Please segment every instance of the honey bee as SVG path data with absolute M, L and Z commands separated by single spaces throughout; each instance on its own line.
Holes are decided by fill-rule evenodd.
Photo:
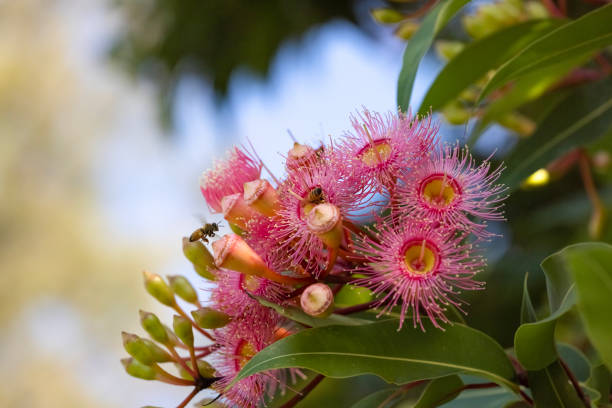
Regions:
M 203 222 L 203 226 L 195 230 L 190 236 L 189 241 L 192 242 L 196 241 L 201 240 L 205 243 L 209 243 L 208 238 L 213 238 L 218 230 L 219 232 L 219 223 L 211 223 Z
M 325 200 L 323 195 L 323 191 L 321 187 L 316 187 L 309 192 L 305 199 L 305 202 L 313 204 L 320 204 L 324 202 Z

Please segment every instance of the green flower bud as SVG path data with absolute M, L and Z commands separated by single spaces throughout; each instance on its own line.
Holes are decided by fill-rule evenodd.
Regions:
M 417 22 L 411 21 L 405 21 L 399 25 L 395 31 L 395 36 L 401 39 L 408 40 L 412 37 L 414 33 L 418 30 L 420 26 Z
M 150 273 L 151 272 L 143 271 L 143 275 L 145 283 L 145 287 L 148 293 L 164 305 L 172 307 L 176 304 L 174 294 L 172 290 L 164 281 L 159 275 Z
M 244 231 L 239 227 L 236 225 L 232 223 L 228 223 L 230 227 L 231 231 L 240 236 L 242 236 L 244 235 Z
M 175 363 L 174 365 L 179 375 L 182 379 L 189 380 L 194 380 L 193 376 L 186 370 L 185 369 L 181 364 Z M 191 365 L 189 361 L 186 362 L 187 366 L 191 368 Z
M 204 360 L 197 360 L 198 371 L 203 378 L 210 378 L 215 377 L 216 369 L 206 361 Z
M 167 344 L 169 341 L 169 337 L 164 326 L 156 315 L 141 310 L 140 312 L 139 310 L 141 325 L 150 336 L 156 341 L 163 344 Z
M 400 22 L 404 18 L 402 14 L 395 10 L 387 8 L 378 8 L 370 10 L 370 13 L 376 22 L 383 24 L 394 24 Z
M 157 375 L 153 367 L 143 364 L 132 358 L 126 358 L 121 360 L 121 362 L 124 367 L 126 372 L 130 375 L 134 377 L 146 380 L 152 380 L 156 379 Z
M 173 291 L 180 297 L 184 300 L 190 303 L 196 304 L 198 301 L 197 293 L 189 281 L 183 276 L 177 275 L 168 276 L 168 280 Z
M 146 339 L 142 338 L 141 340 L 144 344 L 149 350 L 153 358 L 156 363 L 162 363 L 172 361 L 172 356 L 166 351 L 157 345 L 153 341 Z
M 191 312 L 192 316 L 199 327 L 206 329 L 215 329 L 223 327 L 231 320 L 230 316 L 222 312 L 213 309 L 208 307 L 204 307 L 197 310 Z
M 446 105 L 441 111 L 446 120 L 451 124 L 457 125 L 462 124 L 468 121 L 470 117 L 470 112 L 457 101 L 455 101 Z
M 452 59 L 457 55 L 465 48 L 465 44 L 459 41 L 438 40 L 435 45 L 435 49 L 437 54 L 439 55 L 442 60 L 448 61 Z
M 141 363 L 145 365 L 151 365 L 155 363 L 154 357 L 151 351 L 144 343 L 140 337 L 134 334 L 122 332 L 123 345 L 128 354 Z
M 189 347 L 193 347 L 194 339 L 191 322 L 186 318 L 178 315 L 174 315 L 173 325 L 174 331 L 177 336 L 183 343 Z
M 216 279 L 214 272 L 216 269 L 213 256 L 203 243 L 199 241 L 190 242 L 188 238 L 184 237 L 182 242 L 183 244 L 183 252 L 186 257 L 194 266 L 195 271 L 201 276 L 212 281 Z
M 175 346 L 180 343 L 180 341 L 178 337 L 176 335 L 168 326 L 164 325 L 165 330 L 168 337 L 169 343 L 171 345 Z

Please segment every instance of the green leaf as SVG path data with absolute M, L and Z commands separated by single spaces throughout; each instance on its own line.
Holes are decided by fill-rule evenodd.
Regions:
M 610 318 L 612 314 L 612 246 L 604 243 L 587 243 L 569 246 L 563 250 L 568 268 L 571 272 L 576 284 L 578 299 L 578 308 L 584 321 L 589 338 L 597 350 L 601 358 L 608 368 L 612 368 L 612 326 Z
M 289 319 L 310 327 L 321 327 L 335 325 L 346 325 L 351 326 L 369 324 L 369 320 L 355 318 L 337 314 L 332 314 L 326 318 L 315 318 L 305 313 L 301 310 L 295 307 L 283 306 L 268 301 L 263 298 L 253 296 L 262 305 L 273 309 L 281 315 Z
M 343 378 L 367 373 L 377 375 L 390 383 L 401 384 L 417 380 L 428 379 L 465 372 L 484 377 L 513 389 L 517 386 L 509 380 L 514 376 L 513 368 L 499 344 L 483 333 L 471 328 L 458 324 L 448 327 L 444 331 L 436 329 L 430 323 L 426 323 L 427 333 L 414 328 L 405 327 L 399 332 L 397 320 L 389 320 L 360 326 L 331 326 L 304 330 L 274 343 L 254 356 L 241 370 L 234 382 L 261 371 L 291 367 L 307 368 L 330 377 Z
M 457 97 L 463 90 L 483 77 L 491 70 L 496 68 L 515 55 L 526 46 L 544 34 L 563 24 L 562 20 L 534 20 L 503 29 L 481 39 L 468 44 L 463 51 L 449 61 L 436 78 L 426 94 L 419 110 L 419 114 L 426 115 L 430 108 L 434 111 L 438 110 Z
M 352 406 L 352 408 L 367 408 L 380 407 L 383 402 L 388 401 L 389 397 L 396 392 L 396 388 L 387 389 L 378 391 L 371 394 L 367 396 Z M 395 398 L 392 399 L 395 400 Z
M 610 370 L 603 364 L 594 364 L 591 369 L 591 374 L 589 379 L 587 383 L 589 387 L 595 390 L 600 394 L 600 398 L 603 396 L 609 395 L 609 392 L 612 380 Z M 599 398 L 592 401 L 596 404 L 600 402 Z
M 508 82 L 518 78 L 528 73 L 533 73 L 565 60 L 591 53 L 612 44 L 612 4 L 596 9 L 542 36 L 539 40 L 535 41 L 499 68 L 495 74 L 489 81 L 481 93 L 480 100 L 493 91 Z
M 516 395 L 509 392 L 505 389 L 501 388 L 492 388 L 488 389 L 467 390 L 463 392 L 454 400 L 441 406 L 441 408 L 498 408 L 504 406 L 504 404 L 516 400 Z
M 554 339 L 554 333 L 557 319 L 571 309 L 575 303 L 575 290 L 568 273 L 563 264 L 561 252 L 548 257 L 542 262 L 541 266 L 545 274 L 549 299 L 550 313 L 548 317 L 537 321 L 529 295 L 527 285 L 527 276 L 525 277 L 523 298 L 522 319 L 523 324 L 517 329 L 514 340 L 516 356 L 523 366 L 528 370 L 541 370 L 557 359 L 557 352 Z
M 571 345 L 563 343 L 558 343 L 557 348 L 559 356 L 569 367 L 579 381 L 584 383 L 588 379 L 591 373 L 591 366 L 585 355 L 575 347 Z
M 432 380 L 427 386 L 416 404 L 413 408 L 435 408 L 457 397 L 462 390 L 464 383 L 457 375 L 451 375 Z
M 480 135 L 489 125 L 515 109 L 529 102 L 538 98 L 550 89 L 551 86 L 567 75 L 570 71 L 578 66 L 582 65 L 592 56 L 588 55 L 587 57 L 582 56 L 568 61 L 563 61 L 540 72 L 528 74 L 516 80 L 508 90 L 501 96 L 490 103 L 485 109 L 484 113 L 476 125 L 470 136 L 469 144 L 473 145 Z M 526 109 L 531 119 L 536 119 L 530 109 Z M 567 97 L 564 93 L 557 92 L 562 97 Z M 549 103 L 542 100 L 542 103 Z
M 528 380 L 535 404 L 536 408 L 583 408 L 584 405 L 571 385 L 565 372 L 558 361 L 556 361 L 544 369 L 536 371 L 528 371 Z
M 534 133 L 527 140 L 520 141 L 512 153 L 505 161 L 508 169 L 502 176 L 499 181 L 514 189 L 526 178 L 535 171 L 543 167 L 569 150 L 589 143 L 606 134 L 612 125 L 612 77 L 604 80 L 589 84 L 578 89 L 552 110 L 542 121 Z
M 403 57 L 403 64 L 398 79 L 397 104 L 403 112 L 406 112 L 410 103 L 410 99 L 419 63 L 430 47 L 436 35 L 461 8 L 471 0 L 442 0 L 439 4 L 432 9 L 424 19 L 419 28 L 409 41 L 405 49 Z

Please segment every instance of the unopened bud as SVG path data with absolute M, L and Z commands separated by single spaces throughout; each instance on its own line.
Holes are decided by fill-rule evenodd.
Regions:
M 165 328 L 157 316 L 151 313 L 140 310 L 139 312 L 141 325 L 150 336 L 156 341 L 163 344 L 167 344 L 169 340 L 168 336 L 166 332 Z
M 190 242 L 188 238 L 184 237 L 182 242 L 183 246 L 183 252 L 186 257 L 194 266 L 195 271 L 201 276 L 210 280 L 215 280 L 216 277 L 213 271 L 216 269 L 214 263 L 214 258 L 210 252 L 201 241 Z
M 204 360 L 197 360 L 198 371 L 203 378 L 210 378 L 214 377 L 216 372 L 215 368 L 206 361 Z
M 195 321 L 198 326 L 204 329 L 215 329 L 223 327 L 232 319 L 226 314 L 208 307 L 204 307 L 197 310 L 191 312 L 192 315 Z
M 245 231 L 249 221 L 257 216 L 258 213 L 246 203 L 241 193 L 238 193 L 223 197 L 221 201 L 224 217 L 229 223 L 236 225 Z
M 497 119 L 499 124 L 518 133 L 521 136 L 528 136 L 532 134 L 536 127 L 536 124 L 529 118 L 523 115 L 516 112 L 510 112 L 501 116 Z
M 199 301 L 195 290 L 188 280 L 184 276 L 178 275 L 172 275 L 167 277 L 171 287 L 174 292 L 181 298 L 187 302 L 195 304 Z
M 323 203 L 315 206 L 308 214 L 306 218 L 306 222 L 309 229 L 314 233 L 329 247 L 338 248 L 342 242 L 343 234 L 342 219 L 339 208 L 329 203 Z
M 191 322 L 186 318 L 182 316 L 174 315 L 173 324 L 174 331 L 176 335 L 183 343 L 189 347 L 193 347 L 194 343 L 194 339 L 192 327 Z
M 452 59 L 457 55 L 465 48 L 465 44 L 459 41 L 438 40 L 435 45 L 435 49 L 437 53 L 443 60 L 448 61 Z
M 420 25 L 418 22 L 412 21 L 405 21 L 399 25 L 395 31 L 395 36 L 401 39 L 408 40 L 413 36 L 415 32 L 419 29 Z
M 461 103 L 457 101 L 453 101 L 445 106 L 442 110 L 443 117 L 451 124 L 456 125 L 462 124 L 468 121 L 470 117 L 470 113 Z
M 242 238 L 237 235 L 226 235 L 212 244 L 217 267 L 229 269 L 248 275 L 254 275 L 267 278 L 267 279 L 281 283 L 299 283 L 301 280 L 278 274 L 270 269 L 269 269 L 262 259 Z
M 143 271 L 143 274 L 145 282 L 145 287 L 148 293 L 156 299 L 161 303 L 167 306 L 172 306 L 176 305 L 173 291 L 164 281 L 159 275 L 155 274 L 145 271 Z
M 378 8 L 370 10 L 370 13 L 376 22 L 383 24 L 394 24 L 400 22 L 404 18 L 402 14 L 394 9 L 384 8 Z
M 286 162 L 287 169 L 295 169 L 300 167 L 306 165 L 316 157 L 316 150 L 311 147 L 307 145 L 300 144 L 295 142 L 291 150 L 289 150 Z
M 260 213 L 269 217 L 274 216 L 278 210 L 279 206 L 279 198 L 276 190 L 272 187 L 268 181 L 261 179 L 244 183 L 244 192 L 243 197 L 245 202 Z
M 316 283 L 307 287 L 302 294 L 300 298 L 300 304 L 304 312 L 314 317 L 319 317 L 321 318 L 329 316 L 333 310 L 334 304 L 334 296 L 329 286 L 322 283 Z
M 130 375 L 137 378 L 147 380 L 155 380 L 157 375 L 153 367 L 145 365 L 132 358 L 121 359 L 121 362 L 124 367 L 126 372 Z
M 158 346 L 152 341 L 135 335 L 123 332 L 122 334 L 124 347 L 129 354 L 140 362 L 144 364 L 150 365 L 154 363 L 164 363 L 172 360 L 170 354 Z

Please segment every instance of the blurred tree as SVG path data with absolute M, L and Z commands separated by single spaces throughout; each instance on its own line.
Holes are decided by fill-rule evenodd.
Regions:
M 280 46 L 287 40 L 298 39 L 310 29 L 335 19 L 344 19 L 356 24 L 355 4 L 364 1 L 356 0 L 339 0 L 335 1 L 315 0 L 300 1 L 266 0 L 259 1 L 217 0 L 211 1 L 189 0 L 178 1 L 166 0 L 154 0 L 134 1 L 116 0 L 126 20 L 112 50 L 112 55 L 134 74 L 144 74 L 153 78 L 160 88 L 163 107 L 168 114 L 174 85 L 182 74 L 189 73 L 211 84 L 220 98 L 226 94 L 231 76 L 237 69 L 244 68 L 261 77 L 267 76 L 272 61 Z

